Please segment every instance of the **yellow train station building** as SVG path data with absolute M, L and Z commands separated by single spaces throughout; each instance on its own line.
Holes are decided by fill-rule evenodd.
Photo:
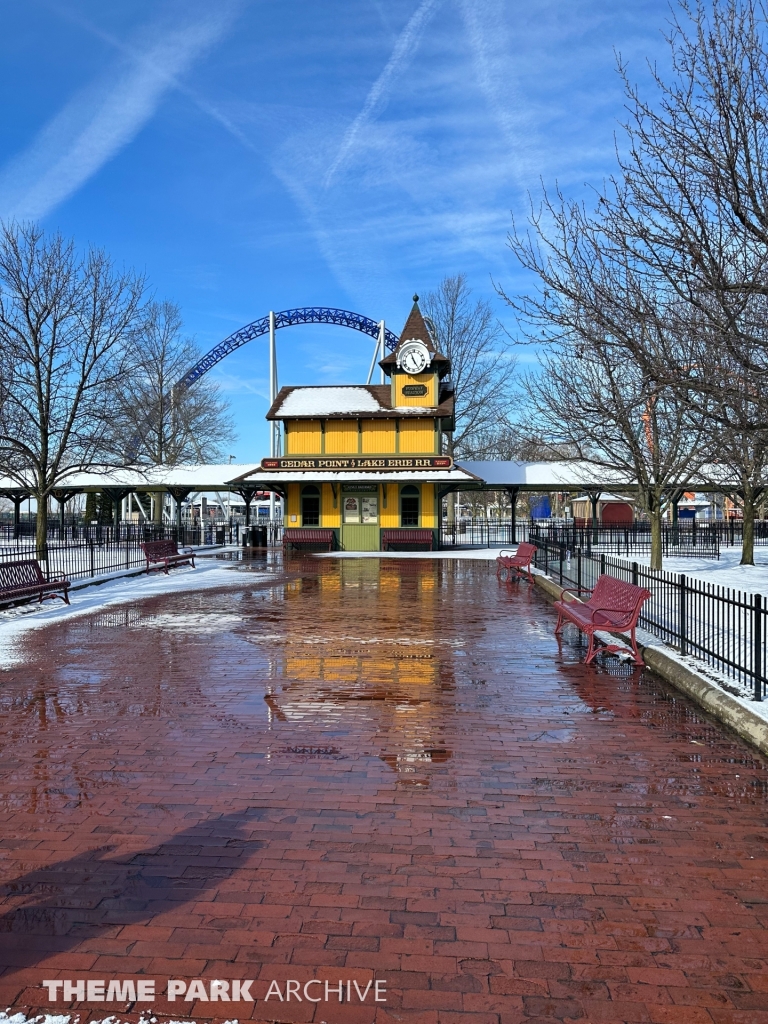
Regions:
M 451 458 L 443 453 L 445 433 L 453 430 L 454 397 L 449 378 L 450 362 L 437 348 L 414 296 L 414 304 L 395 349 L 378 364 L 390 382 L 378 385 L 290 386 L 281 388 L 266 417 L 281 424 L 284 441 L 282 456 L 262 459 L 259 468 L 237 479 L 283 494 L 286 538 L 308 536 L 307 529 L 333 531 L 333 546 L 342 550 L 371 551 L 415 545 L 438 546 L 442 496 L 450 491 L 478 481 L 472 474 L 455 466 Z

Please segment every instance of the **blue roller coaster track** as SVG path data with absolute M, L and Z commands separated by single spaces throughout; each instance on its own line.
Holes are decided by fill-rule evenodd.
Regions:
M 371 319 L 360 314 L 345 310 L 322 307 L 306 307 L 289 310 L 285 310 L 275 314 L 275 329 L 306 323 L 319 324 L 323 323 L 344 326 L 361 332 L 375 338 L 379 336 L 379 324 Z M 188 389 L 217 363 L 243 345 L 269 332 L 269 317 L 268 315 L 243 327 L 218 344 L 202 357 L 174 386 L 175 392 Z M 385 329 L 385 344 L 387 349 L 394 352 L 399 339 L 390 331 Z

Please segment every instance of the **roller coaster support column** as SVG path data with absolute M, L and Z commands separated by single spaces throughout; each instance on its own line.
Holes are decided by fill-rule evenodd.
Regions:
M 385 343 L 386 328 L 384 319 L 379 324 L 379 359 L 383 360 L 386 354 Z M 385 384 L 385 373 L 382 367 L 380 370 L 380 384 Z
M 270 408 L 275 401 L 277 392 L 277 374 L 275 332 L 275 313 L 270 310 L 269 317 L 269 382 Z M 270 426 L 270 457 L 275 458 L 277 454 L 277 445 L 276 432 L 278 428 L 277 421 L 271 421 Z M 275 495 L 273 490 L 270 494 L 270 523 L 274 523 L 275 513 Z

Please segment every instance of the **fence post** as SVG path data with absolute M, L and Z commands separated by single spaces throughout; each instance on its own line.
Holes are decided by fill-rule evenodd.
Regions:
M 632 562 L 632 581 L 633 585 L 638 586 L 638 562 Z
M 600 553 L 600 574 L 603 575 L 605 574 L 606 566 L 606 558 L 605 553 Z
M 563 573 L 564 551 L 564 547 L 561 543 L 559 554 L 559 583 L 562 588 L 563 582 Z
M 579 593 L 581 592 L 582 588 L 582 552 L 580 546 L 577 551 L 577 585 Z
M 754 697 L 755 701 L 762 701 L 763 697 L 762 632 L 762 598 L 760 594 L 755 594 L 753 606 L 753 663 Z
M 129 533 L 130 532 L 126 531 L 126 545 L 125 547 L 126 561 L 125 567 L 127 571 L 130 566 L 130 551 L 129 547 L 130 541 Z
M 679 619 L 680 651 L 681 655 L 687 655 L 687 632 L 686 577 L 683 573 L 678 576 L 679 584 Z
M 90 572 L 90 576 L 93 578 L 95 574 L 94 557 L 94 540 L 92 535 L 88 537 L 89 552 Z

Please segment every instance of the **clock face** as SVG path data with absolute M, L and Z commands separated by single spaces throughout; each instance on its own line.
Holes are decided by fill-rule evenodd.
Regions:
M 408 342 L 401 348 L 398 359 L 399 366 L 409 374 L 414 375 L 421 373 L 428 365 L 430 361 L 429 351 L 423 343 L 419 341 Z

